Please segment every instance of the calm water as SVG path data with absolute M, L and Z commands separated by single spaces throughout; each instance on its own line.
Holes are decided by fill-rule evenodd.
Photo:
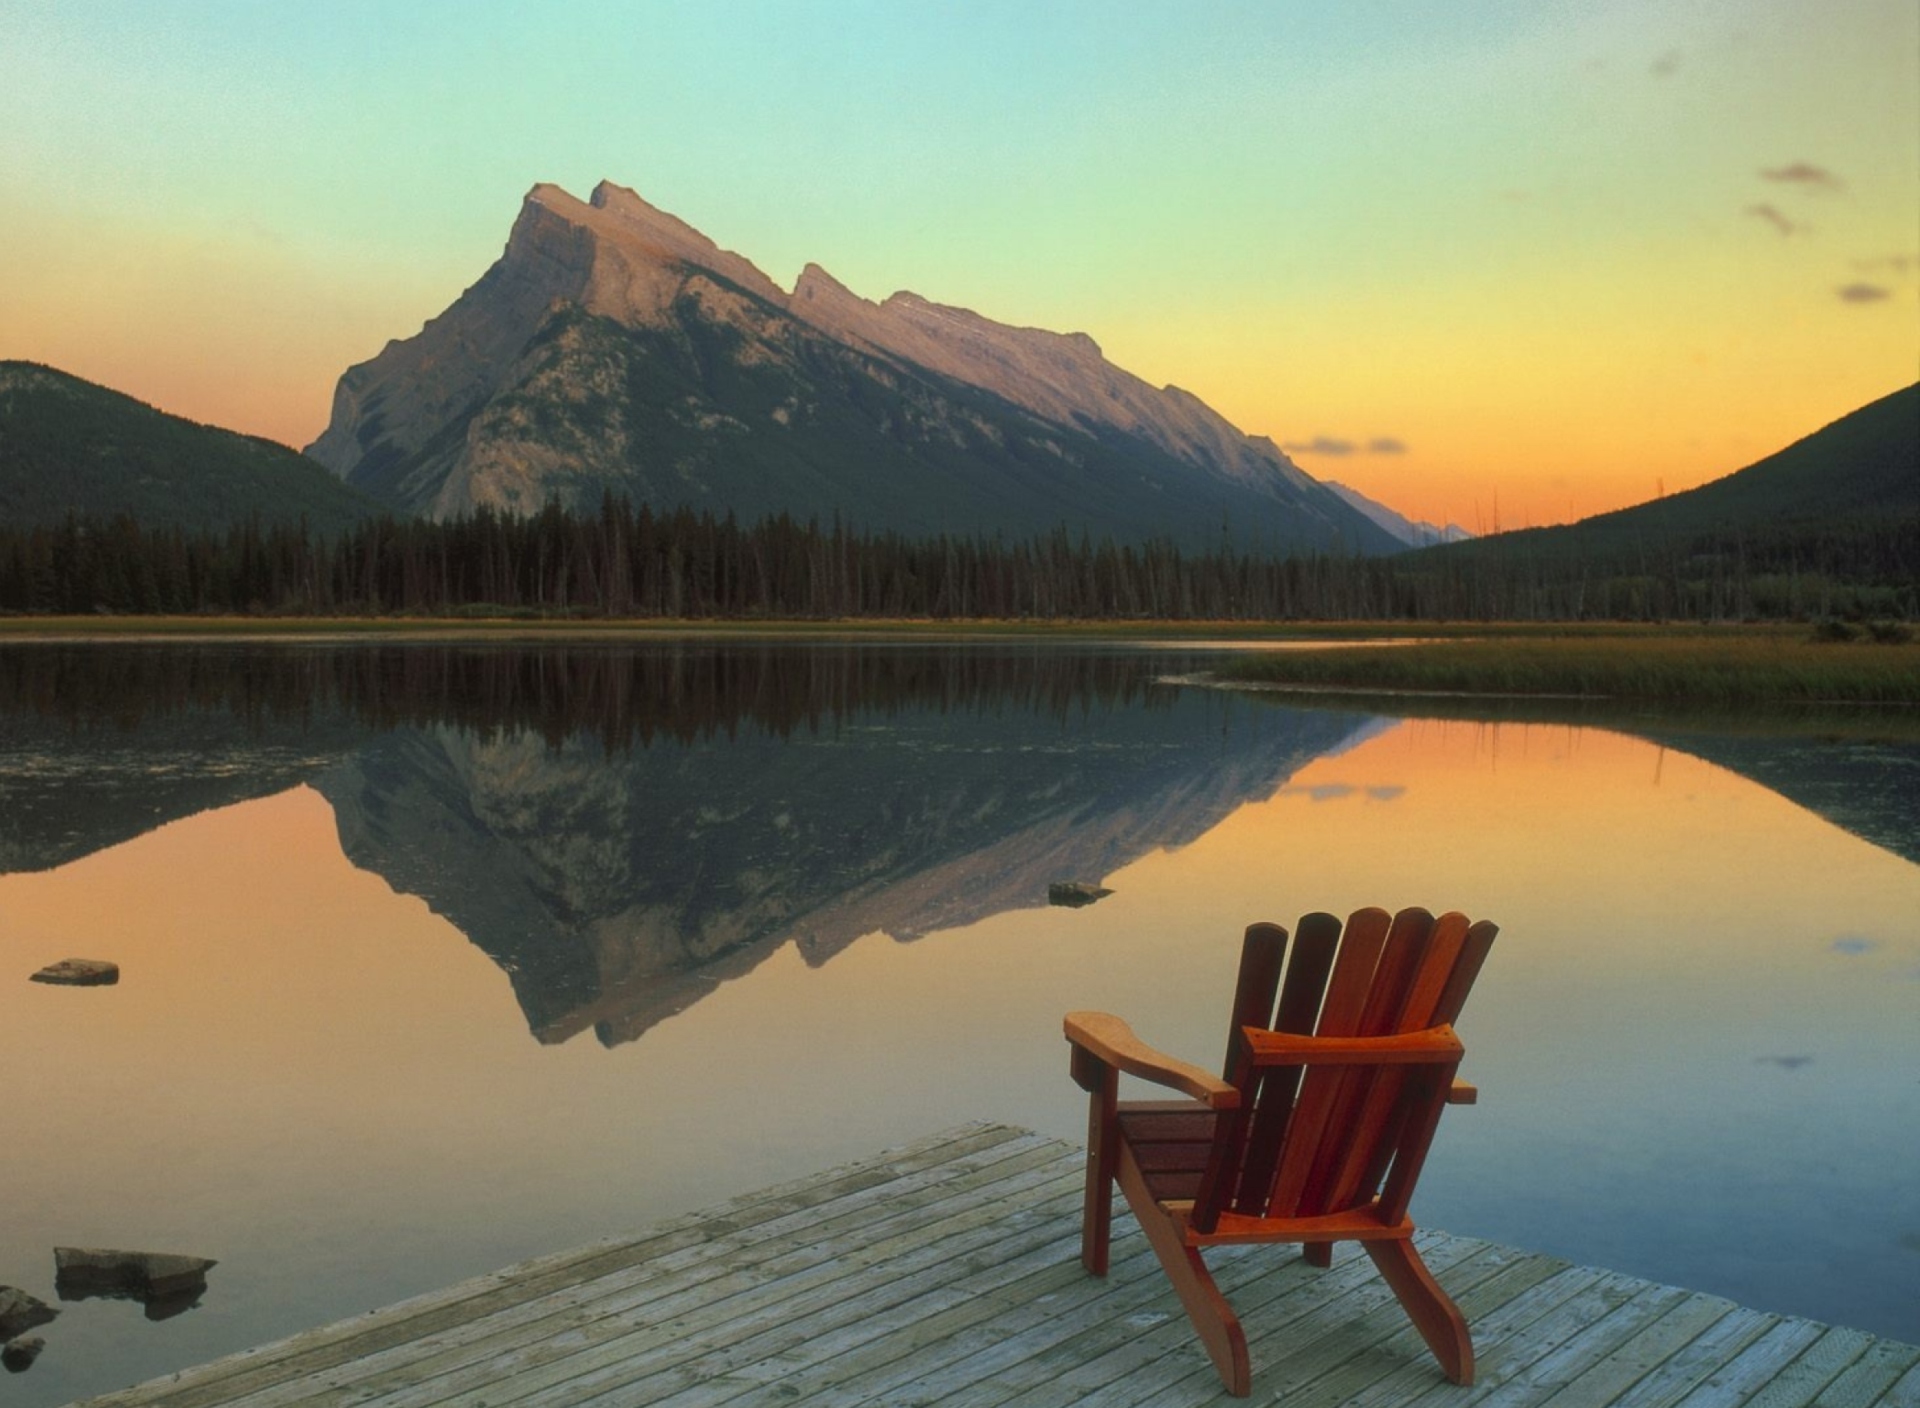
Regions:
M 46 1404 L 130 1382 L 977 1118 L 1079 1139 L 1084 1117 L 1057 1024 L 1075 1006 L 1119 1011 L 1162 1047 L 1218 1061 L 1240 931 L 1250 919 L 1417 903 L 1499 920 L 1504 933 L 1460 1025 L 1482 1104 L 1449 1112 L 1414 1206 L 1415 1219 L 1910 1340 L 1920 1327 L 1920 749 L 1705 734 L 1645 718 L 1621 727 L 1401 719 L 1154 685 L 1199 656 L 1112 648 L 681 645 L 624 648 L 36 646 L 0 649 L 0 1058 L 8 1074 L 0 1280 L 52 1301 L 54 1245 L 177 1251 L 219 1258 L 199 1307 L 156 1323 L 133 1302 L 70 1302 L 6 1402 Z M 69 955 L 119 961 L 120 986 L 82 991 L 27 983 L 27 973 Z M 1047 907 L 1050 880 L 1099 880 L 1115 893 L 1085 910 Z

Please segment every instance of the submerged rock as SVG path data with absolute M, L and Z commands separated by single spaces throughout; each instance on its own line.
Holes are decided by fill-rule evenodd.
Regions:
M 86 986 L 113 985 L 119 981 L 120 971 L 117 964 L 108 961 L 73 958 L 54 963 L 31 975 L 31 981 L 57 985 Z
M 186 1255 L 56 1247 L 56 1291 L 63 1301 L 102 1297 L 142 1301 L 150 1319 L 163 1319 L 192 1307 L 206 1288 L 206 1272 L 218 1263 L 213 1260 Z
M 59 1311 L 25 1292 L 12 1286 L 0 1285 L 0 1341 L 10 1340 L 26 1331 L 50 1322 L 59 1315 Z
M 11 1373 L 23 1372 L 30 1367 L 45 1347 L 45 1338 L 34 1336 L 13 1339 L 0 1348 L 0 1367 Z
M 1056 906 L 1079 907 L 1090 904 L 1112 893 L 1111 889 L 1081 881 L 1051 882 L 1048 892 L 1049 903 Z

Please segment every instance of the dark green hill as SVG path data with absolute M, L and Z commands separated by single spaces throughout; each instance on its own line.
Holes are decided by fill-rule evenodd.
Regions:
M 1746 468 L 1688 491 L 1565 526 L 1534 529 L 1421 550 L 1400 560 L 1408 575 L 1434 584 L 1471 580 L 1483 601 L 1472 614 L 1539 616 L 1862 614 L 1912 614 L 1920 603 L 1920 383 L 1883 397 Z
M 1920 511 L 1920 383 L 1877 400 L 1751 466 L 1688 491 L 1583 521 L 1562 532 L 1583 537 L 1640 532 L 1711 532 L 1732 525 L 1819 524 L 1863 515 L 1876 518 Z
M 313 531 L 327 535 L 386 510 L 367 496 L 339 482 L 320 465 L 286 446 L 172 416 L 123 394 L 45 366 L 27 362 L 0 362 L 0 526 L 19 528 L 61 523 L 69 514 L 100 520 L 127 513 L 146 527 L 225 528 L 257 517 L 262 524 L 306 522 Z

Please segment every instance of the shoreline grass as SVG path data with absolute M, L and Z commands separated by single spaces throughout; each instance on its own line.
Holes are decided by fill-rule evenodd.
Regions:
M 1158 638 L 1292 641 L 1526 639 L 1806 638 L 1810 628 L 1805 623 L 1726 624 L 1614 622 L 1581 623 L 1366 620 L 1277 621 L 1161 619 L 853 618 L 623 618 L 505 613 L 445 615 L 0 615 L 0 643 L 61 637 L 115 639 L 251 636 L 262 637 L 457 635 L 506 638 L 534 634 L 561 637 L 635 636 L 876 635 Z
M 1547 636 L 1504 635 L 1414 644 L 1391 650 L 1273 652 L 1227 661 L 1213 673 L 1221 683 L 1326 693 L 1477 697 L 1590 699 L 1713 706 L 1861 704 L 1920 708 L 1920 643 L 1817 642 L 1802 628 L 1738 628 L 1720 633 L 1696 630 L 1625 636 L 1582 633 Z
M 1699 704 L 1718 708 L 1782 704 L 1865 704 L 1920 707 L 1920 641 L 1820 640 L 1805 622 L 1746 625 L 1603 623 L 1124 621 L 861 619 L 777 620 L 413 617 L 89 616 L 81 617 L 0 617 L 0 645 L 51 641 L 344 640 L 609 642 L 657 639 L 1083 640 L 1270 643 L 1293 648 L 1248 652 L 1220 663 L 1212 677 L 1223 684 L 1340 694 L 1596 699 Z M 1391 649 L 1338 650 L 1340 642 L 1405 641 Z

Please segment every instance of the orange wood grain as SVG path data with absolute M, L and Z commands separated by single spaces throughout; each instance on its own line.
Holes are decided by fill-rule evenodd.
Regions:
M 1361 1242 L 1450 1380 L 1471 1384 L 1474 1370 L 1472 1342 L 1463 1315 L 1429 1272 L 1413 1244 L 1408 1204 L 1446 1104 L 1475 1102 L 1478 1090 L 1456 1077 L 1464 1049 L 1452 1027 L 1498 930 L 1458 913 L 1356 911 L 1343 926 L 1329 914 L 1305 915 L 1291 943 L 1279 925 L 1251 924 L 1245 935 L 1232 1007 L 1224 1079 L 1150 1047 L 1116 1016 L 1089 1012 L 1068 1013 L 1063 1028 L 1073 1047 L 1073 1076 L 1091 1095 L 1082 1260 L 1095 1275 L 1106 1271 L 1113 1186 L 1127 1199 L 1229 1393 L 1252 1391 L 1245 1335 L 1200 1255 L 1208 1247 L 1240 1243 L 1300 1244 L 1309 1263 L 1328 1266 L 1336 1241 Z M 1123 1071 L 1185 1093 L 1190 1100 L 1116 1102 L 1113 1085 Z

